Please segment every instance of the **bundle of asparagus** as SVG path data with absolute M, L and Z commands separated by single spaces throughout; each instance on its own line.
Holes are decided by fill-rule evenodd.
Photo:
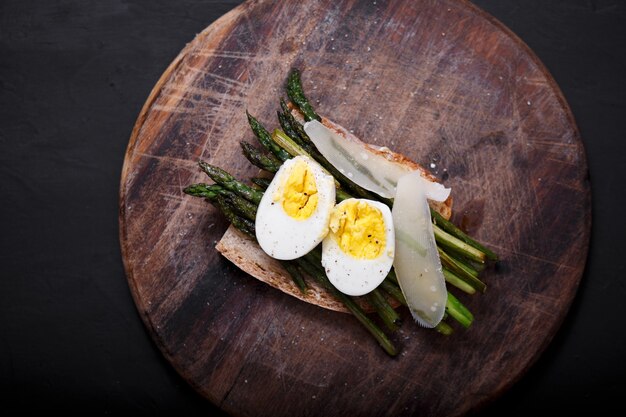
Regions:
M 252 130 L 264 150 L 259 149 L 244 140 L 240 144 L 244 155 L 253 165 L 270 174 L 276 173 L 284 162 L 298 155 L 304 155 L 314 159 L 334 177 L 336 185 L 336 202 L 356 197 L 379 201 L 391 207 L 394 200 L 382 197 L 357 185 L 344 175 L 320 153 L 305 131 L 301 122 L 296 119 L 287 103 L 280 99 L 280 109 L 277 113 L 280 129 L 275 129 L 271 135 L 258 120 L 247 112 L 247 117 Z M 486 291 L 486 284 L 480 280 L 479 275 L 489 261 L 497 261 L 497 255 L 467 235 L 439 213 L 431 208 L 434 233 L 446 283 L 468 294 Z M 191 185 L 184 189 L 185 194 L 204 198 L 216 206 L 236 228 L 251 238 L 256 240 L 255 223 L 258 206 L 269 183 L 269 179 L 260 177 L 252 178 L 253 187 L 246 185 L 221 168 L 199 161 L 199 167 L 216 183 L 211 185 L 200 183 Z M 370 318 L 353 298 L 339 291 L 331 284 L 321 263 L 321 251 L 318 247 L 302 257 L 281 263 L 299 289 L 304 293 L 308 290 L 305 275 L 315 280 L 343 304 L 372 335 L 389 355 L 397 355 L 397 349 L 384 331 Z M 393 268 L 380 286 L 366 295 L 367 301 L 387 328 L 393 332 L 398 329 L 401 322 L 400 317 L 388 301 L 393 298 L 401 305 L 407 305 Z M 453 329 L 447 321 L 451 318 L 465 328 L 469 327 L 474 319 L 473 314 L 448 290 L 444 319 L 434 327 L 438 332 L 445 335 L 451 334 Z M 303 91 L 298 70 L 292 70 L 286 83 L 287 94 L 296 109 L 300 111 L 306 121 L 321 119 L 307 99 Z

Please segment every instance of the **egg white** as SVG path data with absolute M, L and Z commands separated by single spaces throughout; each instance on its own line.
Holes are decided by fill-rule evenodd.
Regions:
M 356 296 L 367 294 L 379 286 L 388 274 L 393 264 L 395 249 L 395 234 L 391 212 L 387 206 L 379 202 L 368 200 L 360 200 L 381 210 L 384 226 L 386 242 L 384 249 L 378 257 L 373 259 L 358 259 L 343 251 L 333 236 L 329 233 L 322 243 L 322 264 L 330 281 L 338 290 L 347 295 Z M 336 210 L 340 210 L 342 205 L 349 203 L 354 198 L 343 201 L 336 206 Z
M 331 211 L 335 203 L 335 185 L 333 177 L 326 173 L 318 163 L 305 156 L 298 156 L 283 163 L 265 192 L 257 211 L 255 225 L 257 241 L 262 249 L 271 257 L 281 260 L 291 260 L 302 256 L 314 249 L 324 238 L 327 234 Z M 300 220 L 293 218 L 286 213 L 280 201 L 276 201 L 276 195 L 282 195 L 283 185 L 292 172 L 294 166 L 300 159 L 307 164 L 315 179 L 318 197 L 317 206 L 313 212 L 308 218 Z

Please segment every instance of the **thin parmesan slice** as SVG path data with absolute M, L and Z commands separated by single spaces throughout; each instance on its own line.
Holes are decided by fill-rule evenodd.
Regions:
M 394 198 L 398 181 L 401 177 L 412 171 L 405 165 L 399 164 L 386 158 L 383 154 L 372 152 L 365 144 L 347 140 L 336 132 L 328 128 L 318 121 L 314 120 L 304 124 L 305 131 L 322 155 L 338 170 L 356 184 L 385 198 Z M 421 175 L 419 176 L 427 198 L 434 201 L 443 202 L 449 197 L 451 189 Z
M 400 178 L 397 187 L 397 192 L 392 211 L 396 242 L 396 253 L 393 265 L 401 288 L 413 317 L 422 326 L 431 328 L 436 326 L 443 318 L 447 299 L 447 290 L 433 232 L 431 217 L 422 180 L 419 172 L 413 172 Z

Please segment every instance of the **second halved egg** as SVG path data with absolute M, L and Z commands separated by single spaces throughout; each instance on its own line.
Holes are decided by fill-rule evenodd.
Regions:
M 335 206 L 331 215 L 329 226 L 330 230 L 322 244 L 322 263 L 331 282 L 338 290 L 348 295 L 357 296 L 370 292 L 380 285 L 389 272 L 393 264 L 395 247 L 395 235 L 391 212 L 387 206 L 379 202 L 363 199 L 356 199 L 352 198 L 343 201 Z

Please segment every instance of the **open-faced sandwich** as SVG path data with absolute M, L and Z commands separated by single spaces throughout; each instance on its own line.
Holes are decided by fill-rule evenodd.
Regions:
M 263 150 L 241 141 L 243 153 L 250 162 L 262 170 L 263 174 L 250 180 L 254 185 L 248 186 L 220 168 L 200 161 L 199 166 L 216 184 L 192 184 L 184 190 L 187 194 L 208 199 L 225 214 L 231 225 L 216 246 L 217 250 L 245 272 L 292 296 L 321 307 L 353 314 L 391 356 L 398 352 L 390 339 L 375 322 L 380 319 L 391 332 L 398 328 L 400 317 L 395 309 L 402 305 L 408 308 L 417 323 L 447 335 L 454 330 L 447 321 L 452 319 L 467 329 L 474 317 L 447 288 L 447 284 L 469 294 L 487 289 L 479 277 L 487 262 L 498 260 L 494 253 L 469 237 L 449 221 L 452 211 L 451 190 L 438 183 L 435 177 L 418 164 L 395 152 L 367 144 L 334 122 L 317 114 L 303 93 L 299 72 L 293 69 L 286 83 L 289 105 L 281 99 L 278 119 L 280 126 L 272 134 L 248 113 L 248 121 Z

